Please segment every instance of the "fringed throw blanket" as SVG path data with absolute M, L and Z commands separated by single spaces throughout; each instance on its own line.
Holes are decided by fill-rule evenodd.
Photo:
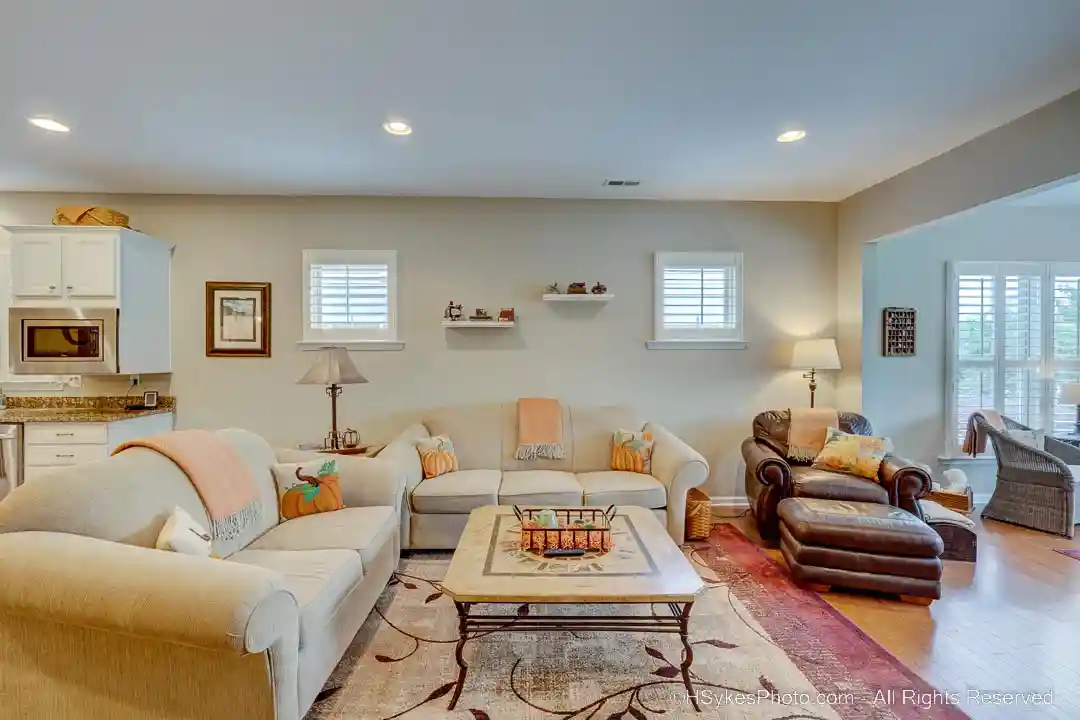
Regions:
M 828 428 L 838 428 L 839 422 L 837 410 L 831 409 L 793 408 L 789 410 L 790 418 L 788 437 L 788 458 L 794 461 L 803 462 L 813 461 L 825 446 Z
M 1005 426 L 1001 415 L 997 410 L 987 409 L 981 409 L 973 412 L 968 418 L 962 448 L 962 452 L 973 457 L 986 451 L 987 443 L 986 425 L 1005 431 Z M 980 418 L 985 422 L 978 422 Z
M 519 444 L 514 457 L 519 460 L 552 459 L 564 459 L 564 449 L 562 441 L 562 411 L 558 400 L 543 398 L 524 398 L 517 401 Z
M 210 531 L 214 539 L 231 539 L 237 537 L 256 522 L 260 516 L 261 506 L 255 481 L 248 467 L 230 444 L 212 432 L 204 430 L 182 430 L 141 438 L 123 443 L 114 450 L 114 455 L 130 448 L 140 447 L 155 451 L 171 460 L 185 473 L 197 492 L 211 520 Z

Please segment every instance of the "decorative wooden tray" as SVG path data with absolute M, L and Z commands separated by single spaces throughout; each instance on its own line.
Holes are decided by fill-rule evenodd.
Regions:
M 581 549 L 593 553 L 605 553 L 612 549 L 611 519 L 615 516 L 615 506 L 611 505 L 607 509 L 586 507 L 578 508 L 561 508 L 552 510 L 558 522 L 558 528 L 539 527 L 536 520 L 544 510 L 537 508 L 520 508 L 514 505 L 514 512 L 520 522 L 520 549 L 542 554 L 547 549 Z

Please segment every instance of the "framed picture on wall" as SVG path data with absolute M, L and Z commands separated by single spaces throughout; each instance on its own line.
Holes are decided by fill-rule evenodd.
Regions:
M 270 357 L 271 283 L 224 282 L 208 281 L 206 285 L 205 329 L 206 357 Z

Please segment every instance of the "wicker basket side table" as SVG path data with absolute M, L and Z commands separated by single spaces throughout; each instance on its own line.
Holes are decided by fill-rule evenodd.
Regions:
M 686 521 L 686 540 L 704 540 L 709 537 L 712 526 L 712 510 L 710 497 L 698 488 L 691 488 L 688 492 L 687 498 Z

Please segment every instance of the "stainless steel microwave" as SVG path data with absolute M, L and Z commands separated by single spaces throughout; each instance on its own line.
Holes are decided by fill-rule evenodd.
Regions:
M 9 341 L 11 374 L 114 374 L 118 372 L 117 343 L 118 309 L 113 308 L 33 308 L 14 307 L 9 309 Z

